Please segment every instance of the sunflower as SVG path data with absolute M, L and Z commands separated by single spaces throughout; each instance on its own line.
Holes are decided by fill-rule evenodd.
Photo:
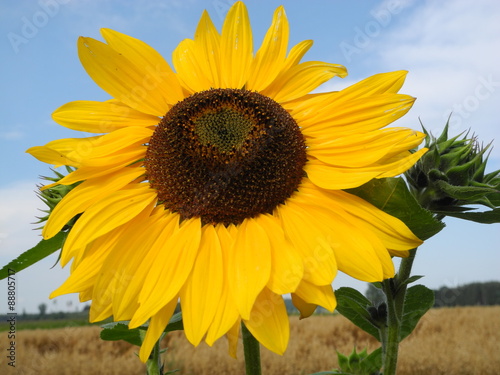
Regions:
M 415 99 L 398 93 L 407 72 L 380 73 L 338 92 L 310 93 L 333 76 L 346 77 L 344 66 L 316 61 L 300 62 L 313 42 L 307 39 L 288 50 L 289 25 L 283 7 L 278 7 L 260 48 L 253 54 L 252 33 L 245 4 L 238 2 L 229 10 L 220 34 L 204 11 L 193 38 L 182 41 L 172 54 L 173 69 L 153 48 L 134 38 L 109 29 L 101 30 L 105 43 L 86 37 L 78 38 L 78 55 L 89 76 L 114 99 L 106 101 L 74 101 L 61 106 L 52 116 L 57 123 L 74 130 L 99 134 L 92 137 L 61 139 L 26 151 L 45 163 L 76 168 L 57 183 L 65 185 L 78 184 L 52 211 L 42 234 L 46 240 L 57 234 L 70 219 L 80 215 L 69 233 L 61 254 L 62 267 L 72 260 L 70 278 L 50 296 L 79 292 L 81 301 L 91 300 L 90 321 L 100 321 L 113 315 L 114 320 L 129 320 L 130 329 L 150 322 L 139 356 L 145 362 L 180 300 L 186 337 L 196 346 L 204 339 L 209 346 L 226 333 L 230 341 L 230 351 L 233 355 L 241 321 L 265 347 L 282 355 L 289 340 L 289 326 L 283 295 L 291 293 L 293 303 L 305 318 L 319 305 L 333 312 L 336 303 L 331 284 L 339 270 L 363 281 L 378 281 L 395 275 L 391 256 L 404 256 L 421 242 L 402 222 L 343 190 L 359 186 L 372 179 L 399 175 L 413 165 L 425 151 L 409 152 L 421 143 L 424 134 L 405 128 L 384 128 L 409 110 Z

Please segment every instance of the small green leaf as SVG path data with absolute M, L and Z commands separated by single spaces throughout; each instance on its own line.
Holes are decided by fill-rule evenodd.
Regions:
M 179 312 L 173 315 L 164 331 L 165 333 L 173 331 L 182 330 L 183 330 L 182 312 Z
M 500 222 L 500 208 L 496 208 L 489 211 L 479 212 L 446 212 L 445 215 L 474 222 L 485 224 L 491 224 Z
M 15 270 L 16 273 L 34 264 L 62 248 L 68 232 L 60 232 L 56 235 L 48 240 L 42 240 L 34 247 L 21 254 L 20 256 L 3 267 L 0 271 L 0 280 L 7 278 L 9 269 Z
M 348 357 L 337 351 L 337 354 L 338 364 L 341 370 L 342 371 L 346 372 L 350 372 L 349 359 Z
M 421 318 L 434 304 L 434 292 L 428 288 L 422 285 L 416 285 L 407 289 L 404 305 L 404 310 L 402 318 L 400 336 L 400 341 L 407 337 L 414 329 Z
M 400 219 L 411 229 L 414 234 L 422 240 L 425 240 L 435 235 L 444 228 L 444 224 L 435 218 L 431 212 L 421 207 L 409 190 L 404 180 L 400 178 L 392 178 L 374 179 L 363 185 L 357 188 L 346 190 L 349 193 L 359 196 L 385 212 Z
M 102 325 L 103 330 L 100 335 L 103 340 L 112 341 L 123 340 L 135 345 L 139 346 L 142 344 L 143 336 L 140 331 L 148 329 L 149 323 L 146 323 L 136 328 L 132 329 L 128 328 L 129 321 L 119 321 L 105 324 Z M 182 314 L 180 312 L 173 315 L 163 333 L 179 330 L 183 330 Z
M 142 346 L 142 339 L 141 335 L 140 330 L 145 328 L 140 327 L 132 329 L 129 329 L 127 322 L 117 322 L 106 324 L 102 326 L 103 329 L 100 334 L 101 339 L 108 341 L 114 341 L 123 340 L 131 344 L 138 346 Z
M 362 362 L 364 371 L 368 374 L 378 374 L 382 366 L 383 359 L 382 358 L 382 348 L 380 347 L 368 355 Z
M 371 302 L 357 290 L 347 287 L 343 287 L 336 290 L 335 294 L 337 301 L 337 305 L 336 310 L 354 324 L 373 336 L 380 342 L 380 337 L 378 328 L 372 320 L 367 308 L 367 307 L 371 306 Z
M 418 275 L 414 275 L 403 281 L 398 285 L 399 287 L 400 288 L 416 281 L 424 277 L 425 276 Z

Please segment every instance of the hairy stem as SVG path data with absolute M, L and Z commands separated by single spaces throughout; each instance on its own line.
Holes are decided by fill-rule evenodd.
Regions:
M 160 353 L 160 339 L 156 343 L 150 356 L 146 363 L 147 371 L 147 375 L 163 375 L 163 367 L 161 362 Z
M 387 328 L 381 331 L 381 337 L 383 353 L 383 371 L 384 375 L 396 375 L 400 339 L 401 325 L 404 310 L 404 306 L 407 287 L 407 281 L 411 274 L 412 267 L 416 252 L 416 249 L 412 249 L 408 257 L 402 259 L 398 272 L 394 279 L 388 279 L 383 281 L 383 289 L 387 299 Z
M 242 334 L 244 349 L 245 365 L 246 371 L 246 375 L 261 375 L 260 343 L 257 341 L 246 327 L 242 321 L 241 328 L 242 326 Z

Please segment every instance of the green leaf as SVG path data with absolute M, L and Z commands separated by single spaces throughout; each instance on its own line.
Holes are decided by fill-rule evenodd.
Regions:
M 407 289 L 404 305 L 404 310 L 401 323 L 400 340 L 401 341 L 409 335 L 413 331 L 421 317 L 434 305 L 434 292 L 428 288 L 422 285 L 416 285 Z
M 0 280 L 7 278 L 9 269 L 15 270 L 16 273 L 34 264 L 62 248 L 62 246 L 67 236 L 67 232 L 60 232 L 56 235 L 48 240 L 42 240 L 34 247 L 21 254 L 20 256 L 3 267 L 0 271 Z
M 141 346 L 142 340 L 140 330 L 145 328 L 140 327 L 132 329 L 129 329 L 128 322 L 116 322 L 114 323 L 110 323 L 102 326 L 103 329 L 100 334 L 101 339 L 108 341 L 114 341 L 123 340 L 129 343 L 137 346 Z
M 380 336 L 378 328 L 372 320 L 367 308 L 367 307 L 371 306 L 371 302 L 357 290 L 347 287 L 343 287 L 336 290 L 335 294 L 337 301 L 337 305 L 336 310 L 354 324 L 376 338 L 380 342 Z
M 446 211 L 445 214 L 448 216 L 471 221 L 484 224 L 491 224 L 500 222 L 500 208 L 496 208 L 489 211 L 481 212 L 450 212 Z
M 102 330 L 100 336 L 102 340 L 112 341 L 123 340 L 135 345 L 140 346 L 143 340 L 143 336 L 140 331 L 148 329 L 149 323 L 146 323 L 136 328 L 132 329 L 128 328 L 129 321 L 120 321 L 104 324 L 101 326 Z M 179 330 L 183 330 L 182 314 L 180 312 L 173 315 L 163 333 Z
M 379 373 L 379 372 L 382 367 L 383 360 L 382 355 L 382 348 L 380 347 L 368 355 L 362 362 L 362 367 L 366 374 L 370 374 Z
M 425 240 L 433 236 L 443 229 L 445 225 L 440 221 L 434 218 L 433 214 L 429 211 L 421 207 L 409 190 L 404 180 L 400 178 L 394 178 L 374 179 L 363 185 L 357 188 L 345 190 L 364 199 L 385 212 L 400 219 L 411 229 L 414 234 L 422 240 Z
M 398 285 L 399 287 L 400 288 L 416 281 L 424 277 L 424 276 L 419 275 L 415 275 L 408 278 L 402 282 Z

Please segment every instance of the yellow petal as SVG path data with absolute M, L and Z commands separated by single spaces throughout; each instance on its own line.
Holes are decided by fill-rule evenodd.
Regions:
M 244 320 L 244 324 L 256 339 L 264 346 L 268 349 L 282 356 L 287 348 L 290 333 L 288 316 L 285 304 L 282 297 L 272 292 L 269 289 L 266 288 L 259 294 L 248 320 Z
M 130 164 L 141 158 L 146 153 L 146 148 L 142 145 L 149 140 L 153 133 L 153 129 L 138 127 L 129 127 L 118 129 L 99 138 L 99 140 L 86 150 L 81 150 L 82 158 L 81 167 L 89 166 L 96 167 L 110 167 L 116 165 Z
M 316 61 L 310 61 L 299 64 L 293 67 L 276 78 L 272 84 L 261 93 L 270 97 L 274 100 L 279 103 L 295 99 L 305 95 L 316 88 L 323 83 L 329 80 L 335 76 L 345 77 L 347 73 L 346 69 L 342 65 L 325 63 Z
M 64 245 L 63 253 L 67 252 L 68 256 L 73 251 L 84 247 L 98 237 L 107 233 L 130 220 L 153 203 L 157 197 L 155 191 L 149 188 L 149 184 L 138 184 L 112 193 L 102 199 L 82 214 L 73 227 L 68 236 Z
M 55 168 L 65 165 L 74 167 L 78 167 L 80 164 L 78 161 L 72 160 L 62 153 L 52 148 L 45 146 L 33 146 L 25 151 L 30 154 L 40 161 L 50 164 L 54 165 Z
M 299 286 L 294 294 L 300 298 L 307 303 L 321 306 L 328 310 L 328 311 L 333 312 L 337 304 L 335 296 L 331 285 L 320 286 L 314 285 L 304 280 L 303 280 Z
M 383 173 L 382 173 L 376 177 L 378 178 L 393 177 L 405 172 L 415 164 L 429 149 L 424 148 L 412 153 L 408 152 L 404 152 L 387 160 L 383 160 L 379 162 L 380 166 L 371 168 L 377 168 L 384 169 Z
M 221 251 L 223 259 L 223 280 L 224 280 L 219 303 L 212 323 L 210 326 L 206 336 L 206 341 L 209 346 L 212 346 L 215 341 L 229 331 L 237 320 L 239 325 L 239 315 L 238 310 L 229 290 L 228 265 L 233 243 L 234 241 L 225 225 L 220 224 L 216 226 L 217 235 L 221 245 Z
M 129 223 L 125 231 L 116 242 L 108 257 L 96 282 L 93 303 L 104 305 L 111 302 L 115 320 L 130 320 L 138 307 L 138 296 L 147 278 L 147 273 L 140 273 L 140 266 L 147 262 L 150 269 L 153 265 L 153 260 L 148 256 L 155 241 L 161 233 L 172 233 L 176 224 L 175 220 L 176 216 L 165 211 L 162 206 L 158 206 L 150 213 L 142 213 Z
M 340 166 L 339 167 L 326 164 L 318 160 L 314 159 L 309 160 L 304 167 L 309 179 L 316 185 L 322 188 L 336 190 L 354 188 L 359 186 L 374 178 L 394 177 L 406 171 L 416 163 L 427 150 L 424 148 L 412 154 L 408 151 L 402 152 L 398 155 L 387 158 L 383 158 L 375 163 L 365 166 L 357 168 L 352 168 Z
M 268 282 L 270 277 L 271 267 L 271 253 L 269 239 L 266 233 L 255 219 L 245 219 L 242 224 L 238 227 L 238 232 L 234 244 L 232 248 L 228 266 L 229 276 L 229 285 L 231 292 L 233 298 L 243 319 L 248 319 L 256 298 Z
M 365 183 L 378 176 L 381 172 L 381 170 L 345 168 L 335 167 L 313 159 L 308 161 L 305 166 L 304 169 L 309 179 L 316 185 L 322 188 L 335 190 L 346 189 L 357 187 Z
M 44 146 L 37 146 L 29 148 L 26 152 L 43 162 L 55 165 L 57 167 L 64 165 L 79 167 L 83 159 L 87 156 L 89 151 L 93 148 L 95 143 L 99 141 L 102 136 L 95 136 L 97 137 L 75 138 L 70 138 L 55 140 L 48 143 Z
M 316 309 L 318 305 L 309 303 L 306 302 L 296 294 L 292 292 L 291 296 L 292 302 L 295 307 L 299 310 L 300 314 L 300 315 L 299 319 L 303 319 L 308 317 L 312 315 Z
M 382 241 L 386 248 L 396 250 L 407 250 L 412 249 L 421 245 L 422 241 L 417 238 L 403 222 L 395 217 L 384 212 L 361 198 L 343 191 L 329 191 L 331 192 L 322 191 L 323 194 L 327 194 L 329 198 L 336 205 L 341 207 L 351 214 L 359 218 L 371 226 L 372 229 Z
M 391 154 L 409 150 L 414 147 L 409 141 L 416 145 L 420 144 L 422 138 L 418 137 L 414 131 L 410 129 L 400 128 L 389 128 L 370 132 L 363 134 L 357 134 L 329 140 L 322 139 L 310 140 L 308 143 L 308 153 L 318 159 L 325 163 L 338 166 L 355 167 L 366 166 L 375 163 L 384 157 Z
M 329 200 L 325 200 L 313 202 L 311 198 L 297 194 L 293 197 L 289 198 L 289 202 L 302 206 L 315 217 L 318 222 L 316 225 L 325 226 L 324 231 L 328 233 L 329 243 L 333 250 L 339 270 L 361 280 L 371 282 L 383 280 L 383 269 L 379 258 L 372 244 L 364 235 L 361 227 L 349 220 L 348 213 L 339 208 L 333 210 L 328 206 Z
M 106 305 L 97 305 L 94 303 L 92 303 L 90 308 L 89 315 L 89 322 L 93 323 L 95 322 L 102 321 L 108 318 L 112 315 L 112 307 L 110 303 Z
M 105 177 L 90 179 L 77 186 L 66 195 L 56 206 L 52 212 L 42 232 L 44 238 L 50 238 L 57 234 L 68 221 L 78 214 L 82 212 L 105 196 L 115 191 L 119 190 L 132 181 L 144 174 L 144 169 L 139 167 L 128 167 L 120 170 Z
M 250 90 L 260 91 L 267 87 L 276 77 L 280 72 L 283 67 L 287 52 L 289 33 L 289 25 L 284 8 L 281 6 L 275 10 L 272 23 L 265 36 L 261 46 L 257 52 L 251 68 L 251 73 L 246 88 Z
M 200 246 L 200 250 L 191 274 L 181 291 L 180 296 L 183 315 L 184 329 L 187 338 L 193 345 L 197 346 L 200 342 L 207 331 L 215 315 L 220 302 L 221 293 L 223 286 L 223 262 L 220 242 L 213 225 L 204 225 Z
M 167 105 L 172 105 L 184 99 L 182 88 L 175 74 L 162 56 L 154 49 L 142 41 L 119 32 L 109 29 L 101 29 L 101 33 L 110 47 L 121 54 L 134 65 L 142 70 L 142 88 L 151 93 L 147 94 L 152 97 L 164 106 Z M 169 107 L 165 107 L 160 115 L 164 115 Z
M 148 359 L 154 346 L 162 334 L 169 322 L 174 312 L 177 305 L 177 298 L 173 298 L 170 302 L 161 309 L 152 317 L 148 328 L 139 352 L 139 358 L 144 364 Z
M 331 99 L 324 95 L 321 100 L 314 98 L 304 103 L 300 108 L 295 110 L 291 115 L 299 122 L 304 134 L 309 137 L 329 137 L 333 136 L 340 137 L 354 135 L 380 129 L 400 118 L 412 107 L 415 99 L 407 95 L 395 94 L 387 94 L 364 98 L 344 100 L 341 92 L 331 94 Z
M 137 161 L 141 156 L 144 157 L 146 149 L 144 147 L 138 151 L 134 151 L 132 155 L 128 153 L 128 157 L 123 159 L 121 163 L 113 165 L 104 165 L 99 167 L 89 166 L 82 166 L 73 172 L 70 173 L 57 182 L 57 184 L 52 184 L 53 187 L 58 184 L 63 185 L 70 185 L 80 181 L 95 178 L 102 177 L 115 172 L 123 169 Z M 44 186 L 43 189 L 47 189 L 50 185 L 48 186 Z
M 403 85 L 408 72 L 403 70 L 376 74 L 361 81 L 342 90 L 343 100 L 349 100 L 354 99 L 389 93 L 397 93 Z
M 208 90 L 214 85 L 205 74 L 207 69 L 203 69 L 203 60 L 198 59 L 195 43 L 192 39 L 185 39 L 179 43 L 173 53 L 172 58 L 174 66 L 185 87 L 189 88 L 192 93 L 196 92 Z
M 304 279 L 308 280 L 317 285 L 326 285 L 332 283 L 337 271 L 337 264 L 331 244 L 332 240 L 331 232 L 320 221 L 315 215 L 304 208 L 289 200 L 285 204 L 278 207 L 277 212 L 280 219 L 286 236 L 300 254 L 302 258 L 304 266 Z
M 241 319 L 237 319 L 237 320 L 227 333 L 226 338 L 227 336 L 228 342 L 228 352 L 231 357 L 235 359 L 237 358 L 237 349 L 238 345 L 239 333 L 241 323 Z
M 99 41 L 90 38 L 80 37 L 78 41 L 78 52 L 81 63 L 89 75 L 95 82 L 99 86 L 110 95 L 132 108 L 145 113 L 156 116 L 163 116 L 169 108 L 169 105 L 158 89 L 159 85 L 144 68 L 134 64 L 123 55 L 109 46 Z M 157 77 L 160 81 L 164 79 L 164 75 L 169 72 L 157 72 Z
M 79 261 L 73 261 L 72 266 L 72 271 L 68 279 L 57 289 L 51 293 L 50 298 L 53 298 L 65 294 L 81 292 L 93 287 L 97 276 L 100 271 L 103 264 L 109 254 L 110 249 L 119 236 L 123 233 L 125 227 L 121 226 L 110 232 L 108 236 L 104 236 L 93 242 L 85 252 L 85 256 Z M 77 263 L 79 264 L 75 267 L 73 266 Z
M 95 133 L 107 133 L 122 128 L 130 126 L 150 126 L 157 125 L 160 119 L 158 117 L 146 114 L 129 107 L 117 101 L 108 101 L 104 102 L 92 101 L 74 101 L 65 104 L 57 109 L 52 115 L 53 120 L 59 124 L 74 130 Z
M 220 65 L 222 87 L 227 88 L 242 88 L 248 79 L 253 56 L 253 49 L 252 32 L 246 6 L 241 1 L 237 1 L 230 9 L 225 19 L 222 30 L 221 39 L 221 54 Z
M 282 73 L 286 72 L 293 67 L 299 64 L 302 58 L 313 45 L 313 40 L 305 40 L 292 47 L 286 59 L 283 67 L 281 71 Z
M 284 232 L 278 220 L 273 216 L 264 214 L 258 217 L 258 221 L 261 226 L 266 232 L 270 242 L 272 263 L 270 279 L 267 285 L 270 290 L 278 294 L 286 294 L 295 291 L 303 276 L 304 270 L 303 262 L 299 252 L 286 240 Z
M 220 35 L 214 25 L 206 9 L 203 13 L 196 30 L 194 39 L 196 46 L 196 50 L 198 58 L 201 63 L 200 65 L 204 72 L 204 76 L 211 82 L 213 88 L 217 88 L 221 87 L 220 57 Z
M 193 218 L 184 221 L 180 226 L 179 230 L 167 237 L 162 234 L 153 245 L 156 249 L 157 254 L 152 267 L 149 270 L 149 272 L 139 296 L 139 300 L 140 306 L 130 322 L 131 326 L 136 327 L 142 324 L 173 298 L 178 293 L 188 277 L 193 267 L 196 258 L 198 254 L 201 235 L 201 222 L 199 218 Z

